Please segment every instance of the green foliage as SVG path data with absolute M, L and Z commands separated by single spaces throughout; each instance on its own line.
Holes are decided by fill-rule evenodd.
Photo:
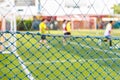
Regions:
M 32 24 L 32 20 L 19 20 L 18 18 L 17 23 L 17 30 L 20 31 L 31 31 Z
M 120 14 L 120 4 L 116 5 L 115 4 L 112 8 L 114 9 L 114 13 L 116 14 Z

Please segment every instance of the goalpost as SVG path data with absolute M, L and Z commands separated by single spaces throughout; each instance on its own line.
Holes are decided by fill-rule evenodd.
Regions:
M 11 14 L 10 12 L 7 16 L 3 15 L 0 15 L 1 21 L 0 19 L 1 24 L 0 28 L 1 26 L 1 31 L 0 44 L 1 42 L 0 49 L 1 53 L 5 54 L 6 52 L 7 54 L 10 53 L 16 52 L 16 37 L 15 39 L 16 35 L 14 33 L 13 36 L 10 34 L 5 32 L 7 31 L 12 32 L 16 32 L 16 18 L 13 12 Z M 6 10 L 8 10 L 4 7 L 5 8 L 1 7 L 0 9 L 1 11 L 2 9 L 4 15 L 6 13 L 3 11 L 2 8 Z
M 11 7 L 7 7 L 4 5 L 5 6 L 0 6 L 0 11 L 2 11 L 2 13 L 0 13 L 0 23 L 1 21 L 0 29 L 0 53 L 3 54 L 9 54 L 13 53 L 18 60 L 22 68 L 24 73 L 25 73 L 29 80 L 35 80 L 31 73 L 28 69 L 24 62 L 20 56 L 17 52 L 17 47 L 16 43 L 17 39 L 15 38 L 17 38 L 16 33 L 16 29 L 17 31 L 16 26 L 17 26 L 16 23 L 17 25 L 16 20 L 16 10 L 14 9 L 11 10 Z M 7 28 L 6 25 L 7 27 L 6 23 L 8 20 L 10 24 L 9 24 Z M 6 31 L 8 30 L 9 32 Z

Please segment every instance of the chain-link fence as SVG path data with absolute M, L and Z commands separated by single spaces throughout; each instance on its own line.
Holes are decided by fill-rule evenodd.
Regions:
M 40 33 L 36 33 L 24 32 L 26 33 L 20 32 L 13 33 L 11 32 L 1 32 L 1 41 L 0 45 L 1 49 L 0 60 L 0 76 L 1 80 L 52 80 L 97 80 L 101 79 L 108 80 L 119 80 L 120 76 L 119 66 L 120 58 L 120 47 L 118 46 L 120 42 L 120 38 L 116 37 L 112 37 L 112 43 L 114 47 L 115 48 L 109 48 L 109 44 L 110 43 L 102 41 L 106 38 L 103 37 L 99 37 L 81 36 L 70 36 L 67 41 L 64 45 L 62 41 L 64 36 L 60 35 L 46 35 L 47 41 L 49 47 L 48 49 L 47 45 L 43 45 L 40 43 L 41 35 Z M 101 44 L 100 45 L 99 40 L 101 40 Z
M 119 80 L 120 78 L 120 36 L 119 38 L 120 32 L 119 33 L 120 26 L 120 9 L 119 0 L 0 0 L 0 80 Z M 47 26 L 49 34 L 45 34 L 44 37 L 46 37 L 46 41 L 41 42 L 41 38 L 44 34 L 39 33 L 39 25 L 43 19 L 47 19 Z M 114 21 L 113 28 L 111 32 L 111 36 L 106 42 L 106 37 L 103 36 L 106 26 L 106 25 L 110 20 Z M 62 25 L 63 20 L 69 20 L 71 23 L 71 36 L 64 36 L 64 31 Z

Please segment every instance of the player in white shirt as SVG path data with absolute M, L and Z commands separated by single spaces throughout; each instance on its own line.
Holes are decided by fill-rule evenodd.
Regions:
M 104 35 L 106 39 L 106 40 L 103 41 L 109 41 L 110 49 L 112 46 L 111 34 L 113 23 L 113 21 L 108 21 L 110 22 L 106 25 L 106 29 Z

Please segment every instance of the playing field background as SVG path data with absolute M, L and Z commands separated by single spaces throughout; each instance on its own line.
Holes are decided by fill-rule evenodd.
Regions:
M 0 57 L 0 80 L 27 80 L 32 79 L 28 76 L 32 76 L 34 80 L 119 80 L 120 78 L 120 51 L 118 48 L 112 49 L 109 48 L 109 44 L 104 42 L 102 42 L 100 46 L 97 41 L 105 39 L 103 35 L 104 34 L 104 30 L 78 30 L 76 31 L 72 31 L 72 35 L 68 38 L 68 40 L 64 46 L 63 43 L 63 32 L 61 31 L 49 31 L 49 34 L 45 35 L 47 36 L 47 41 L 51 49 L 47 49 L 44 45 L 42 48 L 39 48 L 40 45 L 39 40 L 41 39 L 41 35 L 37 32 L 25 32 L 11 33 L 9 32 L 5 33 L 10 35 L 8 36 L 14 36 L 15 39 L 16 37 L 16 50 L 8 50 L 12 52 L 10 53 L 2 54 L 1 52 Z M 112 40 L 113 46 L 118 45 L 120 45 L 120 39 L 119 34 L 120 36 L 120 31 L 118 30 L 113 30 L 112 33 Z M 26 72 L 26 67 L 27 69 L 30 72 Z M 16 57 L 15 53 L 19 54 Z M 6 40 L 9 41 L 9 38 Z M 13 45 L 13 43 L 10 44 Z M 17 35 L 12 35 L 15 34 Z M 19 60 L 22 59 L 21 61 Z

